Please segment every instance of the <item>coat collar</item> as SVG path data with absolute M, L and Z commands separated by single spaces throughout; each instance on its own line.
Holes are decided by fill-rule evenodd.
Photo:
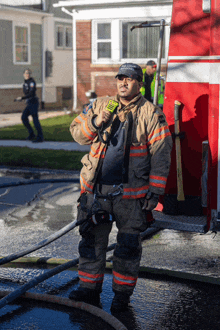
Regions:
M 125 106 L 120 102 L 120 98 L 118 94 L 116 97 L 116 100 L 119 104 L 118 108 L 117 113 L 118 116 L 120 121 L 123 122 L 126 120 L 127 116 L 127 115 L 130 111 L 135 112 L 135 111 L 140 103 L 143 97 L 141 93 L 140 93 L 132 99 L 129 103 L 129 104 Z

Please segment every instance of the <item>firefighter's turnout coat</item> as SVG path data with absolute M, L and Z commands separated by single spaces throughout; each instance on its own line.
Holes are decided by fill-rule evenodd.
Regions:
M 70 127 L 71 133 L 75 141 L 82 145 L 86 145 L 91 144 L 91 151 L 83 157 L 81 161 L 83 165 L 80 176 L 81 188 L 81 193 L 84 192 L 92 193 L 97 178 L 98 172 L 107 149 L 107 145 L 101 142 L 98 136 L 98 132 L 92 122 L 92 118 L 105 109 L 110 99 L 117 101 L 119 105 L 117 109 L 117 113 L 113 115 L 106 129 L 107 132 L 111 132 L 112 123 L 117 115 L 121 122 L 125 122 L 125 137 L 128 129 L 128 124 L 127 115 L 131 111 L 133 119 L 128 172 L 128 182 L 123 184 L 123 199 L 135 199 L 144 197 L 149 190 L 154 193 L 161 195 L 164 194 L 167 178 L 170 166 L 170 154 L 172 146 L 172 140 L 165 116 L 161 110 L 148 101 L 139 93 L 124 109 L 117 96 L 113 98 L 106 97 L 97 99 L 93 104 L 86 114 L 82 113 L 74 119 Z

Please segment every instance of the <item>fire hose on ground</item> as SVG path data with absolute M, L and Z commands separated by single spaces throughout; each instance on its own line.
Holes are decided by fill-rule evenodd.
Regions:
M 56 303 L 64 306 L 76 308 L 84 311 L 96 316 L 100 318 L 110 325 L 116 330 L 127 330 L 127 329 L 117 318 L 101 309 L 92 305 L 82 302 L 77 302 L 63 297 L 46 294 L 42 294 L 26 292 L 22 297 L 22 298 L 29 299 L 51 303 Z M 9 294 L 9 292 L 7 291 L 0 291 L 0 296 L 4 296 Z
M 77 265 L 79 261 L 79 258 L 69 261 L 64 264 L 60 265 L 49 271 L 36 277 L 18 289 L 12 292 L 4 291 L 0 291 L 0 296 L 5 296 L 0 301 L 0 308 L 2 308 L 19 297 L 49 302 L 54 303 L 58 303 L 62 305 L 78 308 L 82 310 L 86 311 L 101 318 L 108 323 L 117 330 L 128 330 L 118 319 L 99 308 L 82 302 L 76 302 L 71 300 L 67 298 L 52 296 L 47 294 L 27 293 L 28 290 L 34 287 L 45 280 L 61 272 Z M 69 225 L 65 227 L 59 232 L 64 231 L 65 228 L 71 225 L 74 229 L 79 223 L 75 221 Z M 108 252 L 114 249 L 117 243 L 115 243 L 108 246 L 107 251 Z M 142 239 L 147 236 L 148 228 L 145 232 L 141 233 Z M 4 260 L 12 260 L 12 255 L 1 259 Z M 13 255 L 13 260 L 17 258 L 14 257 L 21 254 L 21 252 Z M 36 251 L 36 246 L 42 245 L 41 242 L 33 246 Z M 157 229 L 152 229 L 149 234 L 151 235 Z M 53 235 L 58 236 L 58 232 Z M 68 228 L 68 231 L 72 230 Z M 57 238 L 56 239 L 63 235 L 64 233 Z M 28 251 L 32 250 L 30 248 Z
M 4 307 L 7 304 L 18 298 L 28 290 L 34 287 L 38 284 L 51 277 L 78 264 L 80 258 L 76 258 L 76 259 L 69 261 L 64 264 L 58 266 L 51 270 L 50 270 L 43 274 L 36 276 L 36 277 L 25 284 L 18 289 L 12 292 L 5 297 L 0 300 L 0 308 Z M 116 244 L 112 244 L 107 248 L 107 252 L 113 250 Z
M 77 265 L 79 261 L 79 258 L 69 261 L 64 264 L 60 265 L 49 271 L 36 277 L 22 286 L 18 289 L 12 292 L 4 291 L 0 291 L 0 296 L 5 296 L 0 301 L 0 308 L 2 308 L 11 302 L 20 297 L 50 302 L 54 303 L 58 303 L 62 305 L 69 306 L 81 309 L 93 314 L 101 318 L 108 323 L 117 330 L 125 330 L 127 329 L 118 319 L 99 308 L 82 302 L 78 302 L 72 301 L 70 299 L 61 297 L 53 296 L 46 294 L 27 293 L 28 290 L 34 287 L 40 283 L 53 276 L 61 272 Z M 9 255 L 0 259 L 0 265 L 3 265 L 24 256 L 41 248 L 47 245 L 66 234 L 68 232 L 73 229 L 82 223 L 75 220 L 55 233 L 51 235 L 47 238 L 22 251 Z M 53 182 L 70 182 L 79 183 L 79 179 L 56 179 L 42 180 L 36 179 L 38 180 L 21 181 L 2 184 L 1 183 L 0 188 L 23 185 L 31 184 L 35 184 Z M 150 228 L 141 234 L 142 239 L 148 235 L 151 235 L 160 229 Z M 115 248 L 116 244 L 115 243 L 107 247 L 107 253 Z
M 53 276 L 61 272 L 78 264 L 79 259 L 77 258 L 66 263 L 58 266 L 51 270 L 43 274 L 38 276 L 21 287 L 0 300 L 0 308 L 4 307 L 7 304 L 19 297 L 31 288 L 35 287 L 36 285 Z M 81 223 L 76 220 L 68 225 L 62 228 L 62 229 L 40 242 L 27 249 L 14 254 L 12 254 L 1 259 L 0 260 L 0 265 L 5 264 L 22 256 L 26 255 L 43 247 L 47 245 L 62 236 L 68 232 L 73 229 Z M 116 242 L 107 248 L 107 253 L 115 248 Z M 141 233 L 142 240 L 148 233 L 148 228 L 145 232 Z M 150 234 L 159 230 L 153 228 L 151 229 Z

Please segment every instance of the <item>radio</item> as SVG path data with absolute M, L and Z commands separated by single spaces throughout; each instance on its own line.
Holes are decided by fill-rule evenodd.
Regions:
M 116 109 L 119 104 L 119 103 L 113 100 L 109 100 L 109 101 L 106 108 L 104 109 L 107 110 L 112 113 L 113 113 L 115 109 Z

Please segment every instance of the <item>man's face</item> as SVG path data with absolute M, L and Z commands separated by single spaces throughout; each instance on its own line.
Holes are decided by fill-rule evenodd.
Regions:
M 25 70 L 24 74 L 23 75 L 24 79 L 27 80 L 30 78 L 30 74 L 29 70 Z
M 124 75 L 121 75 L 117 77 L 117 90 L 119 95 L 121 99 L 128 102 L 124 102 L 127 103 L 129 103 L 130 99 L 131 101 L 139 92 L 142 85 L 142 82 L 139 82 L 135 79 L 130 78 Z
M 150 76 L 154 74 L 156 70 L 156 65 L 152 66 L 148 65 L 146 67 L 146 71 L 149 76 Z

